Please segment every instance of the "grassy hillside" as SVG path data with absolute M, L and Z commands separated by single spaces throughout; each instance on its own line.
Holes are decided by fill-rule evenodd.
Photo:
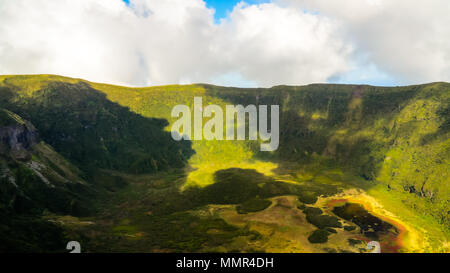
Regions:
M 11 111 L 0 108 L 0 216 L 2 220 L 0 224 L 0 252 L 8 251 L 15 252 L 61 251 L 65 240 L 63 230 L 57 225 L 41 219 L 42 213 L 51 212 L 61 214 L 70 214 L 80 216 L 89 214 L 91 211 L 89 198 L 94 197 L 93 190 L 89 188 L 83 178 L 81 171 L 56 152 L 51 146 L 40 140 L 39 133 L 32 124 Z
M 188 142 L 179 143 L 172 140 L 169 133 L 162 131 L 168 121 L 152 118 L 146 118 L 129 111 L 126 107 L 121 106 L 106 99 L 105 95 L 82 82 L 73 84 L 62 81 L 52 82 L 33 92 L 11 84 L 7 78 L 3 82 L 7 88 L 2 89 L 2 97 L 11 97 L 4 106 L 31 121 L 38 129 L 43 139 L 52 146 L 64 156 L 70 159 L 83 169 L 98 168 L 115 169 L 133 173 L 150 172 L 164 169 L 170 166 L 182 167 L 185 161 L 192 153 Z
M 414 217 L 407 216 L 418 226 L 425 222 L 431 229 L 438 227 L 448 232 L 450 225 L 449 183 L 450 149 L 449 126 L 450 84 L 440 83 L 392 88 L 355 85 L 337 85 L 279 86 L 267 89 L 251 89 L 229 88 L 207 85 L 166 86 L 143 88 L 130 88 L 89 82 L 82 80 L 49 75 L 30 76 L 0 76 L 0 106 L 21 116 L 34 124 L 46 142 L 86 173 L 90 182 L 102 180 L 99 169 L 107 169 L 129 174 L 141 174 L 183 168 L 184 176 L 167 203 L 154 209 L 169 212 L 184 210 L 215 203 L 220 204 L 217 193 L 206 194 L 221 185 L 217 179 L 235 168 L 256 170 L 257 174 L 284 183 L 312 183 L 316 185 L 340 184 L 338 188 L 355 187 L 363 189 L 404 216 L 414 211 Z M 193 96 L 202 96 L 204 105 L 211 104 L 223 105 L 231 104 L 280 105 L 280 148 L 274 152 L 260 152 L 257 141 L 193 141 L 175 142 L 170 137 L 170 125 L 176 120 L 169 115 L 174 105 L 183 104 L 193 107 Z M 252 202 L 267 203 L 252 200 L 286 194 L 302 195 L 305 202 L 310 192 L 314 201 L 324 190 L 290 190 L 274 194 L 256 193 L 230 203 L 251 206 Z M 191 204 L 177 204 L 180 198 Z

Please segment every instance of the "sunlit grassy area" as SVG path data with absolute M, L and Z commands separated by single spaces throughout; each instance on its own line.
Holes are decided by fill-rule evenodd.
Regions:
M 448 252 L 450 195 L 450 153 L 449 122 L 450 84 L 443 83 L 393 88 L 345 85 L 314 85 L 298 87 L 279 86 L 269 89 L 244 89 L 202 85 L 179 85 L 132 88 L 97 83 L 51 75 L 0 76 L 1 107 L 2 120 L 19 119 L 14 111 L 27 115 L 47 142 L 61 155 L 57 155 L 50 146 L 40 145 L 37 150 L 51 158 L 73 179 L 87 172 L 86 180 L 113 192 L 111 199 L 97 205 L 103 214 L 93 220 L 100 224 L 95 227 L 88 225 L 80 228 L 99 235 L 102 244 L 91 243 L 93 250 L 112 246 L 102 241 L 109 236 L 126 237 L 113 242 L 118 243 L 117 252 L 129 249 L 161 251 L 233 251 L 250 241 L 244 251 L 323 251 L 358 251 L 358 247 L 349 246 L 346 239 L 354 239 L 356 233 L 341 229 L 334 233 L 316 232 L 328 235 L 327 247 L 309 245 L 308 238 L 316 229 L 294 203 L 294 199 L 309 206 L 320 206 L 321 198 L 333 196 L 347 190 L 358 189 L 364 193 L 384 209 L 377 212 L 397 220 L 411 229 L 404 239 L 405 249 L 416 252 L 431 251 Z M 189 106 L 192 110 L 195 96 L 203 97 L 203 105 L 217 104 L 224 109 L 225 105 L 248 104 L 280 105 L 280 148 L 272 153 L 259 152 L 259 141 L 215 141 L 197 140 L 177 142 L 171 140 L 169 132 L 176 119 L 171 117 L 172 108 L 180 104 Z M 244 215 L 237 214 L 236 207 L 261 198 L 273 200 L 270 207 Z M 164 230 L 171 223 L 188 226 Z M 239 186 L 225 183 L 239 181 Z M 290 196 L 285 200 L 279 200 L 279 196 Z M 83 165 L 84 159 L 95 158 Z M 242 187 L 251 193 L 242 193 Z M 152 233 L 161 235 L 158 240 Z

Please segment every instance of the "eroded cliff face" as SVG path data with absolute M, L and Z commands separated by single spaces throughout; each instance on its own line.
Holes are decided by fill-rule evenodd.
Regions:
M 34 126 L 29 122 L 25 122 L 22 124 L 18 123 L 18 124 L 0 127 L 0 155 L 10 157 L 16 160 L 25 161 L 31 160 L 31 150 L 39 141 L 39 135 Z
M 44 210 L 60 213 L 80 215 L 86 213 L 87 209 L 83 206 L 81 201 L 85 196 L 89 196 L 87 183 L 81 178 L 81 171 L 56 152 L 52 147 L 41 140 L 38 131 L 31 122 L 23 119 L 16 114 L 8 110 L 0 108 L 0 208 L 13 213 L 39 214 Z

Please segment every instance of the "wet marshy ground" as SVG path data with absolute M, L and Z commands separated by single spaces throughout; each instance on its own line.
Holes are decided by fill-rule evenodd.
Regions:
M 359 227 L 359 231 L 355 230 L 358 233 L 351 242 L 362 241 L 367 243 L 371 241 L 378 241 L 381 245 L 381 251 L 387 253 L 395 253 L 401 251 L 403 244 L 403 237 L 405 236 L 406 232 L 405 228 L 395 220 L 387 216 L 376 213 L 371 210 L 370 206 L 366 206 L 362 203 L 354 202 L 344 199 L 335 199 L 328 203 L 331 212 L 337 216 L 345 220 L 354 224 Z
M 383 236 L 389 235 L 391 233 L 394 235 L 398 235 L 398 230 L 392 224 L 388 223 L 377 217 L 368 212 L 362 205 L 354 203 L 347 203 L 342 206 L 337 206 L 333 208 L 333 213 L 342 218 L 355 224 L 360 227 L 361 232 L 364 236 L 374 240 L 379 240 Z

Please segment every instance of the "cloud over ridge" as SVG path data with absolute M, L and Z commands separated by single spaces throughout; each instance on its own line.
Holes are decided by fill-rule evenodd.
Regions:
M 214 10 L 208 8 L 203 0 L 131 0 L 128 5 L 121 0 L 0 0 L 0 74 L 21 74 L 50 73 L 83 78 L 94 81 L 140 86 L 165 84 L 206 82 L 210 83 L 241 86 L 270 86 L 280 84 L 305 84 L 314 82 L 341 81 L 344 77 L 349 81 L 375 82 L 377 77 L 370 67 L 379 69 L 393 77 L 397 83 L 415 83 L 429 81 L 450 81 L 450 21 L 449 17 L 450 5 L 447 0 L 414 1 L 398 0 L 343 0 L 339 1 L 279 0 L 257 5 L 250 5 L 242 2 L 237 5 L 227 18 L 215 23 Z

